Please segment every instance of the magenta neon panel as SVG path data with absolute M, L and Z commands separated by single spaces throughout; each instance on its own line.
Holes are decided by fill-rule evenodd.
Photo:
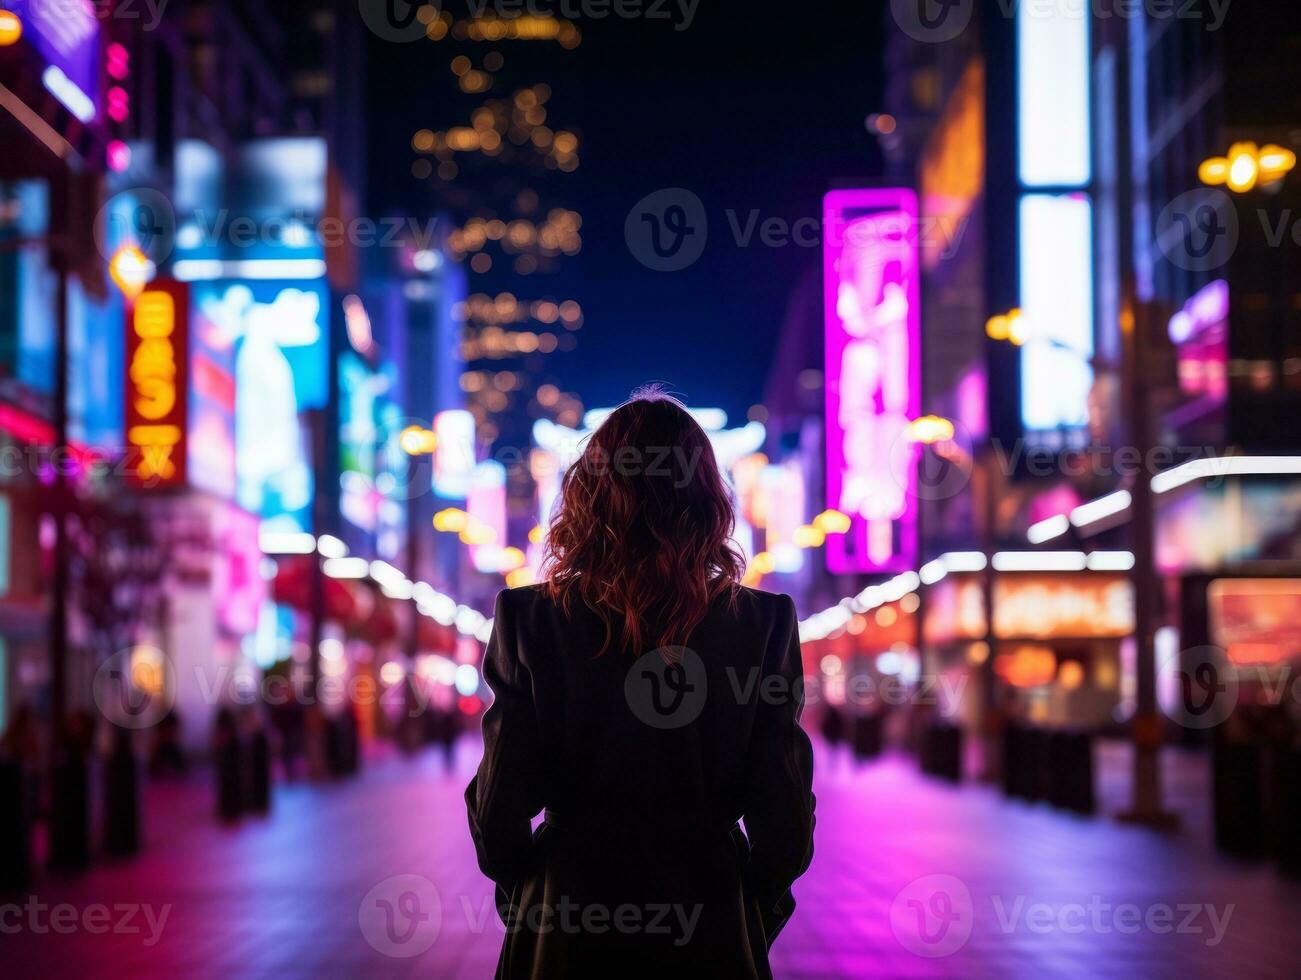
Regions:
M 918 205 L 915 193 L 907 188 L 833 191 L 824 197 L 824 261 L 827 505 L 848 514 L 853 522 L 847 533 L 828 535 L 826 549 L 828 568 L 833 572 L 894 572 L 915 568 L 918 548 L 917 495 L 917 449 L 908 436 L 909 423 L 920 414 L 920 335 L 918 267 Z

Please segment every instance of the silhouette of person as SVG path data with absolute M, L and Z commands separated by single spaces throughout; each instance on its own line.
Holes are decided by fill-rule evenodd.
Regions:
M 545 583 L 501 592 L 482 671 L 495 696 L 483 719 L 484 757 L 465 797 L 481 870 L 495 882 L 506 935 L 496 974 L 500 978 L 550 977 L 769 978 L 768 949 L 794 909 L 791 885 L 812 860 L 813 801 L 811 744 L 799 724 L 803 676 L 795 610 L 790 598 L 741 587 L 742 560 L 731 544 L 733 507 L 706 434 L 679 402 L 650 390 L 611 413 L 563 479 L 559 509 L 550 529 Z M 530 821 L 544 810 L 544 819 L 535 834 Z

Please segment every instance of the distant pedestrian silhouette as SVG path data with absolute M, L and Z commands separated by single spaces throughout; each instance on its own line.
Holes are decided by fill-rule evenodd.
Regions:
M 501 593 L 483 672 L 496 697 L 483 718 L 484 759 L 465 796 L 481 869 L 495 882 L 506 936 L 497 971 L 500 978 L 771 978 L 767 951 L 795 907 L 790 887 L 812 860 L 812 760 L 809 742 L 799 725 L 803 676 L 794 605 L 789 598 L 739 586 L 743 561 L 730 543 L 733 507 L 706 434 L 679 402 L 651 389 L 616 410 L 589 440 L 566 477 L 550 530 L 546 583 Z

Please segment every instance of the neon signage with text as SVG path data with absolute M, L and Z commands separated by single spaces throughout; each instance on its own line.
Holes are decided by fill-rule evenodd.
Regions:
M 126 436 L 131 455 L 130 480 L 139 487 L 156 488 L 183 485 L 186 479 L 184 446 L 187 422 L 186 376 L 187 372 L 188 298 L 185 285 L 173 282 L 156 282 L 138 296 L 132 308 L 126 342 Z

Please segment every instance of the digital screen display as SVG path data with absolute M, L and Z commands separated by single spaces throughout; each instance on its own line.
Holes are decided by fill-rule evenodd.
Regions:
M 311 530 L 311 503 L 315 492 L 310 428 L 304 413 L 324 406 L 328 398 L 328 294 L 320 282 L 222 282 L 206 283 L 195 300 L 196 316 L 207 326 L 206 342 L 218 351 L 233 347 L 234 425 L 236 453 L 235 492 L 238 505 L 263 518 L 264 526 L 279 531 Z

